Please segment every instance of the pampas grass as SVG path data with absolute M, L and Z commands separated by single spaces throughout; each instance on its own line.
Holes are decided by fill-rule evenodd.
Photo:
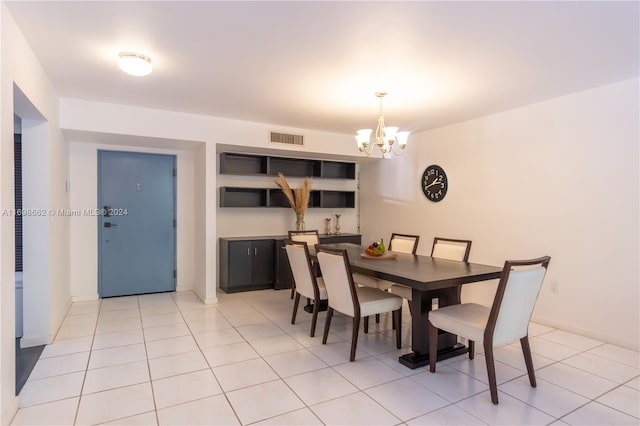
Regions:
M 297 188 L 291 189 L 284 175 L 279 172 L 276 183 L 282 191 L 296 214 L 303 214 L 307 208 L 309 203 L 311 188 L 311 178 L 305 178 L 301 188 Z

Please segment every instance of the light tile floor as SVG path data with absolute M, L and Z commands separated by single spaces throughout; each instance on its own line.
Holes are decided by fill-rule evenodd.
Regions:
M 80 425 L 101 424 L 138 425 L 162 424 L 181 425 L 199 424 L 214 425 L 255 424 L 283 425 L 346 424 L 352 425 L 529 424 L 607 424 L 638 425 L 640 421 L 639 353 L 534 323 L 530 327 L 531 344 L 539 387 L 530 388 L 519 344 L 502 346 L 495 351 L 500 405 L 491 405 L 482 348 L 473 361 L 464 356 L 440 362 L 434 375 L 425 368 L 410 371 L 396 360 L 410 345 L 408 309 L 404 309 L 403 350 L 396 350 L 388 314 L 365 336 L 361 331 L 356 362 L 348 362 L 351 330 L 350 319 L 338 315 L 334 318 L 328 345 L 321 344 L 325 313 L 319 319 L 315 338 L 309 337 L 310 315 L 300 309 L 297 324 L 290 324 L 292 304 L 288 291 L 267 290 L 219 296 L 219 304 L 206 307 L 190 292 L 124 297 L 72 304 L 53 344 L 47 346 L 19 397 L 20 408 L 12 424 Z

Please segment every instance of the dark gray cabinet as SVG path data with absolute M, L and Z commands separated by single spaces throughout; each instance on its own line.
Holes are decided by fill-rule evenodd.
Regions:
M 253 237 L 228 237 L 219 239 L 219 258 L 220 288 L 227 293 L 271 288 L 278 289 L 292 288 L 293 279 L 284 247 L 284 241 L 288 238 L 285 234 L 275 236 Z M 345 243 L 361 244 L 361 235 L 356 234 L 324 235 L 320 234 L 320 244 Z
M 228 293 L 269 288 L 273 288 L 274 272 L 274 239 L 230 239 L 220 238 L 220 288 Z

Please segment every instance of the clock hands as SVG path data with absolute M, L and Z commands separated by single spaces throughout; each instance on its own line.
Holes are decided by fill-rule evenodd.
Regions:
M 440 175 L 439 177 L 435 179 L 432 183 L 424 187 L 425 190 L 434 185 L 438 184 L 442 184 L 442 178 Z

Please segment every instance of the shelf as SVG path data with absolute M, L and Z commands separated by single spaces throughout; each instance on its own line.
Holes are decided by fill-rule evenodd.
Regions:
M 276 188 L 250 188 L 228 187 L 220 187 L 220 207 L 257 207 L 290 208 L 288 201 L 280 189 Z M 315 190 L 317 191 L 311 191 L 310 197 L 309 208 L 355 208 L 355 191 L 349 191 Z
M 321 191 L 320 195 L 321 197 L 320 203 L 320 207 L 327 208 L 355 208 L 355 192 L 339 191 Z
M 220 156 L 220 174 L 227 174 L 250 175 L 266 175 L 267 171 L 268 157 L 252 155 L 229 153 L 222 153 Z
M 267 204 L 267 189 L 253 188 L 220 187 L 220 207 L 265 207 Z
M 283 207 L 290 208 L 289 202 L 283 192 L 279 189 L 269 189 L 269 202 L 268 207 Z
M 269 157 L 269 170 L 268 174 L 271 176 L 277 176 L 279 172 L 283 173 L 285 176 L 294 177 L 320 177 L 320 160 L 314 160 L 298 159 L 275 157 Z
M 355 179 L 356 176 L 355 163 L 349 163 L 329 161 L 323 161 L 321 174 L 324 178 L 347 179 Z
M 261 155 L 230 153 L 220 153 L 220 174 L 277 176 L 278 172 L 282 173 L 287 177 L 307 177 L 337 179 L 346 179 L 355 180 L 356 176 L 356 164 L 351 162 L 346 162 L 310 159 L 280 157 Z

